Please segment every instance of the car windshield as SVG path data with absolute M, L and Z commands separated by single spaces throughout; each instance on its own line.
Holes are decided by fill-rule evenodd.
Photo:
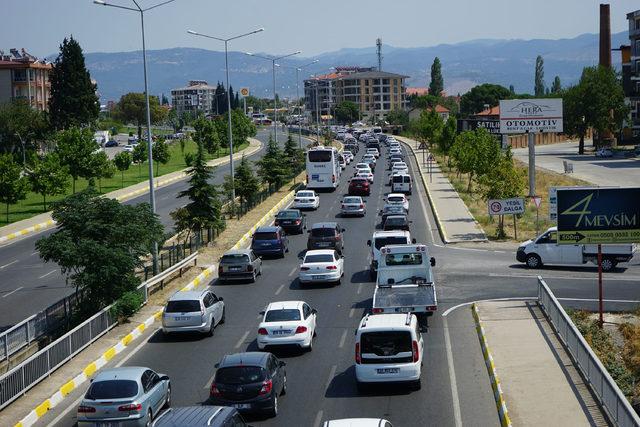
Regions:
M 313 228 L 311 231 L 311 235 L 314 237 L 331 237 L 335 236 L 335 229 L 333 228 Z
M 388 217 L 385 223 L 385 225 L 402 225 L 405 223 L 405 219 L 401 217 Z
M 294 321 L 301 320 L 300 313 L 299 309 L 279 309 L 275 310 L 270 310 L 266 313 L 264 321 L 267 322 L 271 322 Z
M 218 369 L 215 378 L 215 382 L 222 384 L 248 384 L 261 382 L 265 380 L 265 372 L 263 368 L 255 366 L 236 366 L 232 367 L 227 367 Z
M 391 356 L 399 354 L 397 353 L 412 352 L 412 342 L 411 333 L 408 331 L 382 331 L 378 332 L 373 332 L 363 333 L 360 338 L 361 344 L 361 353 L 374 354 L 378 356 Z
M 198 312 L 201 310 L 200 301 L 196 300 L 173 300 L 168 302 L 164 312 L 169 313 L 177 313 Z
M 277 233 L 275 232 L 258 232 L 253 235 L 254 240 L 276 240 L 277 238 Z
M 358 197 L 346 197 L 343 199 L 343 203 L 348 204 L 357 204 L 361 203 L 361 199 Z
M 308 158 L 310 162 L 327 162 L 331 161 L 332 157 L 332 151 L 328 150 L 311 150 L 309 151 L 308 152 Z
M 314 197 L 314 193 L 313 192 L 303 191 L 299 191 L 296 196 L 299 197 Z
M 418 253 L 396 253 L 394 254 L 387 254 L 385 257 L 385 261 L 386 265 L 391 266 L 418 265 L 422 265 L 422 254 Z
M 329 254 L 316 254 L 312 255 L 307 255 L 304 260 L 304 263 L 319 263 L 330 262 L 334 262 L 334 260 L 333 255 Z
M 369 182 L 365 179 L 360 178 L 356 179 L 352 179 L 352 181 L 351 182 L 358 185 L 361 184 L 365 184 L 363 183 Z
M 248 255 L 242 254 L 226 254 L 228 255 L 224 255 L 220 261 L 221 264 L 231 264 L 249 262 L 249 258 Z
M 394 245 L 408 244 L 407 238 L 403 236 L 388 236 L 386 237 L 380 237 L 376 238 L 374 244 L 376 249 L 380 250 L 383 246 Z
M 128 398 L 136 396 L 138 392 L 138 385 L 136 381 L 130 380 L 107 380 L 103 381 L 94 381 L 89 388 L 85 396 L 85 398 L 93 400 L 106 399 L 115 399 Z
M 282 211 L 278 213 L 277 218 L 282 218 L 289 219 L 296 218 L 300 215 L 297 212 L 293 211 Z

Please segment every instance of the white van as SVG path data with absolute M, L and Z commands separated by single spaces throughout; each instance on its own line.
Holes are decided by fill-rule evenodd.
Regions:
M 357 386 L 360 391 L 367 383 L 403 382 L 411 383 L 416 390 L 421 388 L 421 368 L 423 363 L 424 349 L 424 343 L 416 315 L 409 313 L 405 314 L 395 313 L 393 314 L 374 314 L 365 316 L 361 321 L 356 333 L 355 348 L 355 370 Z
M 367 241 L 367 245 L 371 247 L 370 273 L 372 278 L 376 277 L 377 268 L 380 257 L 380 249 L 385 246 L 392 245 L 402 245 L 416 243 L 415 239 L 412 240 L 409 232 L 402 230 L 392 230 L 390 231 L 375 231 L 373 234 L 372 239 Z
M 397 193 L 412 194 L 412 184 L 410 175 L 400 173 L 402 174 L 397 174 L 392 176 L 392 192 Z

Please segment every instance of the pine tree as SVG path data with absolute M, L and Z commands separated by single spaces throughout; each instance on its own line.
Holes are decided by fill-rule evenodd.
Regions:
M 95 85 L 91 81 L 90 75 L 85 66 L 85 62 L 81 47 L 74 37 L 66 38 L 60 46 L 60 53 L 56 59 L 50 75 L 51 89 L 51 96 L 49 102 L 49 114 L 50 120 L 55 129 L 66 129 L 72 126 L 81 126 L 90 124 L 98 118 L 100 107 Z
M 228 105 L 230 105 L 232 110 L 236 108 L 236 107 L 234 104 L 235 97 L 234 96 L 234 92 L 232 86 L 230 86 L 229 89 L 227 96 L 229 96 L 229 104 L 225 104 Z
M 438 57 L 435 57 L 431 67 L 431 81 L 429 87 L 429 94 L 434 95 L 432 96 L 440 97 L 444 89 L 444 84 L 441 67 L 441 63 Z
M 510 85 L 509 88 L 509 92 L 513 95 L 515 95 L 515 90 L 514 85 Z
M 561 82 L 559 76 L 555 76 L 551 89 L 551 93 L 556 94 L 560 93 L 562 89 Z
M 301 172 L 304 165 L 304 154 L 303 150 L 299 149 L 297 144 L 292 138 L 291 134 L 289 134 L 284 146 L 283 152 L 284 156 L 284 161 L 289 165 L 292 172 L 294 176 L 300 172 Z
M 232 108 L 236 109 L 240 108 L 241 103 L 240 105 L 239 93 L 237 92 L 236 91 L 234 102 L 233 101 L 234 107 Z
M 544 70 L 544 62 L 542 56 L 537 56 L 536 60 L 535 69 L 535 73 L 534 92 L 535 96 L 543 96 L 545 93 Z
M 245 156 L 243 156 L 241 161 L 235 171 L 235 176 L 234 183 L 236 195 L 240 197 L 242 203 L 246 204 L 252 200 L 259 190 L 259 181 Z
M 289 172 L 288 167 L 283 160 L 284 155 L 278 144 L 270 136 L 267 146 L 265 155 L 257 162 L 258 166 L 258 174 L 264 183 L 268 184 L 270 188 L 274 185 L 277 190 L 283 183 L 285 178 Z

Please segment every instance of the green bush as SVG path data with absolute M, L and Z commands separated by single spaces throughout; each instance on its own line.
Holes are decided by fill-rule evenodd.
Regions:
M 190 152 L 189 152 L 185 154 L 184 155 L 184 160 L 187 167 L 191 167 L 193 164 L 195 158 L 195 154 Z
M 116 302 L 113 306 L 111 311 L 113 316 L 119 319 L 126 319 L 130 317 L 138 311 L 144 301 L 144 299 L 140 292 L 134 291 L 128 291 L 123 294 Z

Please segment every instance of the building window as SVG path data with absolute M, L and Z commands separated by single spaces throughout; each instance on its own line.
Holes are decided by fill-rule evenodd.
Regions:
M 369 86 L 370 84 L 370 82 L 367 78 L 365 81 L 365 86 Z
M 636 19 L 635 22 L 635 28 L 636 30 L 640 29 L 640 19 Z
M 390 80 L 388 79 L 384 79 L 382 80 L 383 84 L 384 85 L 389 85 Z

